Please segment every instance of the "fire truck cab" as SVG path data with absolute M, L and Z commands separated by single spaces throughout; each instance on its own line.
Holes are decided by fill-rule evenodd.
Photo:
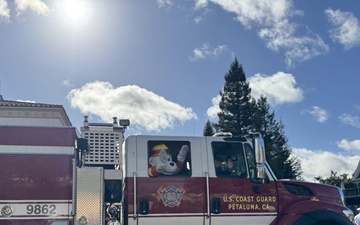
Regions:
M 344 207 L 342 191 L 338 187 L 291 180 L 277 180 L 265 160 L 265 151 L 263 141 L 259 133 L 240 137 L 229 137 L 225 136 L 209 137 L 142 136 L 129 136 L 125 143 L 124 160 L 123 164 L 124 172 L 122 221 L 126 225 L 157 224 L 161 223 L 174 225 L 193 224 L 215 225 L 226 224 L 267 225 L 272 224 L 315 225 L 326 224 L 351 225 L 352 211 Z M 159 168 L 159 157 L 167 160 Z M 171 170 L 169 165 L 174 165 L 175 170 Z
M 143 136 L 131 136 L 126 141 L 125 150 L 125 190 L 127 194 L 124 197 L 128 207 L 125 218 L 129 224 L 157 224 L 160 218 L 164 224 L 220 224 L 269 224 L 276 218 L 279 206 L 277 190 L 271 174 L 264 176 L 265 168 L 257 166 L 256 157 L 261 164 L 262 156 L 260 151 L 262 146 L 260 137 L 253 138 L 259 146 L 257 155 L 252 147 L 254 143 L 251 138 L 234 139 L 221 137 L 165 137 Z M 166 151 L 168 163 L 159 172 L 153 162 Z M 187 150 L 183 161 L 179 163 L 179 156 L 185 147 Z M 177 167 L 173 172 L 165 172 L 171 163 Z

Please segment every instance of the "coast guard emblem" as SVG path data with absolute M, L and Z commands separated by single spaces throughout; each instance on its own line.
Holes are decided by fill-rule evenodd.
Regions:
M 172 207 L 179 206 L 180 204 L 181 199 L 183 198 L 183 194 L 186 192 L 184 188 L 180 187 L 176 187 L 176 186 L 171 185 L 166 187 L 162 186 L 157 190 L 157 193 L 159 193 L 164 205 L 167 207 Z

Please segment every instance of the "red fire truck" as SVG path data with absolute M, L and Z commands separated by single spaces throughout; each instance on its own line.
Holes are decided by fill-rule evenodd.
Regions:
M 101 151 L 94 153 L 84 138 L 77 134 L 76 128 L 66 127 L 46 127 L 0 126 L 0 225 L 113 225 L 117 224 L 126 225 L 158 224 L 171 225 L 218 225 L 222 224 L 267 225 L 353 225 L 353 212 L 344 206 L 344 196 L 338 187 L 294 180 L 277 180 L 266 161 L 263 140 L 259 134 L 250 134 L 239 137 L 225 136 L 202 137 L 158 136 L 135 135 L 127 137 L 123 144 L 113 154 L 121 154 L 119 160 L 115 160 L 113 164 L 96 165 L 86 164 L 86 157 L 91 154 L 95 158 L 101 156 Z

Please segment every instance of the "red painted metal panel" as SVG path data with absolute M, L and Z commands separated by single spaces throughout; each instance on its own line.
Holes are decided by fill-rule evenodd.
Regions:
M 24 145 L 47 146 L 74 146 L 77 137 L 76 133 L 76 129 L 73 127 L 33 127 L 11 126 L 0 126 L 0 145 Z
M 72 200 L 72 160 L 71 156 L 59 156 L 37 155 L 1 155 L 0 160 L 1 169 L 0 170 L 0 185 L 1 189 L 0 194 L 0 199 L 3 200 Z
M 137 178 L 137 192 L 138 206 L 141 198 L 149 198 L 149 214 L 182 213 L 206 213 L 206 182 L 204 177 L 202 178 Z M 221 202 L 221 213 L 277 213 L 279 201 L 274 181 L 267 184 L 256 184 L 249 179 L 233 178 L 210 178 L 210 203 L 213 198 L 219 198 Z M 130 206 L 128 213 L 133 214 L 133 178 L 127 178 L 126 186 L 127 188 L 127 200 Z M 182 194 L 182 197 L 177 196 L 173 197 L 172 194 L 178 192 Z M 171 196 L 166 197 L 167 191 Z M 171 206 L 172 200 L 175 206 Z M 170 189 L 171 185 L 175 188 Z
M 140 198 L 147 198 L 149 201 L 149 214 L 194 213 L 205 213 L 206 209 L 205 203 L 206 199 L 205 184 L 205 178 L 137 178 L 137 191 L 138 207 Z M 127 194 L 127 200 L 129 204 L 128 213 L 133 214 L 133 178 L 127 178 L 126 184 L 128 189 Z
M 313 210 L 317 210 L 326 208 L 328 204 L 342 205 L 341 199 L 339 193 L 339 192 L 335 186 L 325 185 L 316 183 L 304 182 L 294 180 L 290 181 L 282 181 L 278 182 L 278 190 L 281 202 L 279 210 L 282 213 L 292 213 L 291 208 L 292 206 L 301 203 L 302 205 L 305 201 L 306 207 L 300 207 L 302 211 L 301 212 L 298 208 L 297 213 L 304 213 Z M 285 186 L 283 185 L 288 183 L 301 186 L 309 188 L 313 193 L 313 196 L 300 195 L 295 195 L 286 190 Z M 320 201 L 309 201 L 315 195 Z
M 271 182 L 264 184 L 256 183 L 247 178 L 234 178 L 231 177 L 227 178 L 210 178 L 210 199 L 219 198 L 221 202 L 221 213 L 277 213 L 279 201 L 275 183 L 271 181 Z

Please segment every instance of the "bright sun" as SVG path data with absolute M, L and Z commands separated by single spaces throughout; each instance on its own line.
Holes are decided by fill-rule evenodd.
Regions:
M 60 8 L 62 16 L 67 21 L 73 25 L 80 25 L 86 22 L 86 21 L 89 17 L 91 11 L 87 1 L 83 0 L 64 0 L 60 1 L 61 5 L 61 10 Z

